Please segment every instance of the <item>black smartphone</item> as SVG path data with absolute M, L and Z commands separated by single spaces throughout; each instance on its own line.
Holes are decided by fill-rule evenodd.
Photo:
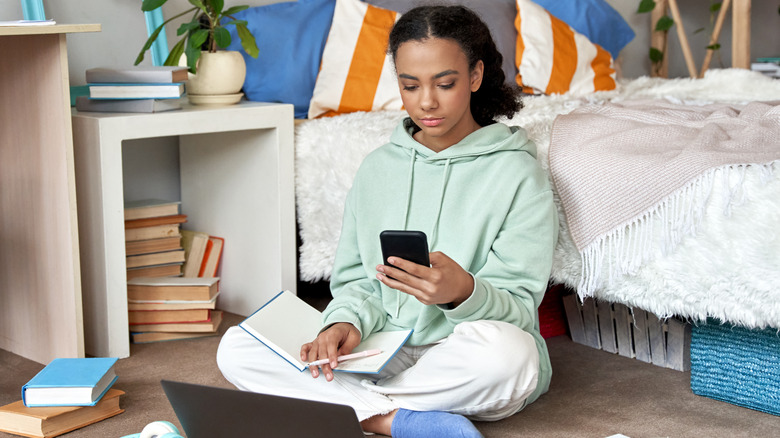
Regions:
M 389 230 L 385 230 L 380 233 L 380 240 L 383 256 L 384 264 L 390 266 L 387 261 L 390 256 L 394 256 L 428 267 L 430 266 L 429 253 L 426 234 L 421 231 Z

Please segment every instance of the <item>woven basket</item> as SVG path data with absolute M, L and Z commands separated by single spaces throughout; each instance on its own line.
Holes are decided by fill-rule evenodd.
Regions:
M 692 329 L 691 348 L 691 389 L 696 394 L 780 416 L 780 337 L 777 329 L 753 330 L 721 324 L 715 320 L 709 320 L 706 324 L 694 325 Z

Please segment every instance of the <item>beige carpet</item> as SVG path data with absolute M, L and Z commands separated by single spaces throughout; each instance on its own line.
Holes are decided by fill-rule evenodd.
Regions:
M 689 374 L 658 367 L 573 343 L 566 335 L 548 339 L 554 373 L 550 391 L 522 412 L 499 422 L 477 424 L 487 438 L 520 437 L 605 437 L 620 433 L 632 438 L 647 437 L 767 437 L 780 435 L 780 417 L 735 406 L 694 395 L 689 388 Z M 119 437 L 140 431 L 144 425 L 153 420 L 168 420 L 179 424 L 158 382 L 163 378 L 222 387 L 230 387 L 216 367 L 215 356 L 219 337 L 131 346 L 131 356 L 118 362 L 118 380 L 115 387 L 126 391 L 120 405 L 127 411 L 117 416 L 65 435 L 70 438 L 96 438 Z M 44 366 L 0 349 L 0 406 L 20 399 L 20 387 Z M 226 314 L 220 332 L 241 321 L 238 315 Z M 0 431 L 0 437 L 12 437 Z

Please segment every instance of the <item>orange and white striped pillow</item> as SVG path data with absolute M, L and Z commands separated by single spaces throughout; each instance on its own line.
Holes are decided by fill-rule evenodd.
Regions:
M 402 104 L 399 89 L 390 57 L 386 52 L 390 30 L 400 16 L 396 12 L 374 6 L 358 0 L 337 0 L 331 27 L 323 53 L 321 65 L 310 104 L 308 118 L 313 118 L 351 112 L 390 109 L 401 110 Z
M 516 64 L 518 68 L 517 83 L 528 93 L 556 94 L 571 93 L 581 94 L 596 91 L 613 90 L 616 86 L 612 55 L 598 45 L 593 43 L 585 36 L 577 32 L 568 25 L 531 0 L 516 0 L 518 11 L 515 21 L 515 26 L 518 32 L 516 55 Z

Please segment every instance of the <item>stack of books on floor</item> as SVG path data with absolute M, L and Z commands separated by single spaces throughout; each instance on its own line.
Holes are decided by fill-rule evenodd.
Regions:
M 751 64 L 751 70 L 759 72 L 763 74 L 772 78 L 780 78 L 780 57 L 774 57 L 772 58 L 759 58 Z
M 0 407 L 0 431 L 28 437 L 54 437 L 97 422 L 124 412 L 120 407 L 119 401 L 123 391 L 111 388 L 117 379 L 115 367 L 118 358 L 59 358 L 53 360 L 39 373 L 22 387 L 22 400 Z
M 148 113 L 180 109 L 182 98 L 185 92 L 184 83 L 188 78 L 188 72 L 187 67 L 170 66 L 130 66 L 118 68 L 106 67 L 91 68 L 86 71 L 86 78 L 89 96 L 79 96 L 76 100 L 77 111 L 110 112 L 135 112 Z
M 146 199 L 125 204 L 125 214 L 128 314 L 131 342 L 141 343 L 194 338 L 216 335 L 222 316 L 222 312 L 216 309 L 216 302 L 219 291 L 219 269 L 224 242 L 223 238 L 212 236 L 205 232 L 181 229 L 188 217 L 180 212 L 180 203 L 156 199 Z
M 142 343 L 193 338 L 216 335 L 222 319 L 222 312 L 216 309 L 216 300 L 219 293 L 219 277 L 170 277 L 156 278 L 142 277 L 129 280 L 127 286 L 130 331 L 131 341 L 135 343 Z
M 185 251 L 182 245 L 181 224 L 186 222 L 187 216 L 179 213 L 179 202 L 174 202 L 156 199 L 147 199 L 125 203 L 125 217 L 125 234 L 127 279 L 142 277 L 157 277 L 178 276 L 182 275 L 182 266 L 185 261 Z
M 212 236 L 204 232 L 188 230 L 181 230 L 182 238 L 181 242 L 185 252 L 185 261 L 183 267 L 183 277 L 216 277 L 224 244 L 224 239 L 220 237 Z

